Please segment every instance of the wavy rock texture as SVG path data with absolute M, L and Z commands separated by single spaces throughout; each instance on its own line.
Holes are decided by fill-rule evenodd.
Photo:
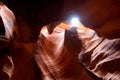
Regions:
M 19 38 L 15 45 L 15 53 L 13 57 L 14 57 L 15 69 L 15 74 L 13 78 L 15 80 L 36 80 L 40 78 L 39 71 L 38 69 L 36 73 L 37 66 L 33 66 L 36 65 L 33 59 L 33 57 L 35 53 L 32 52 L 36 44 L 33 43 L 36 42 L 38 38 L 40 30 L 43 25 L 46 25 L 52 22 L 66 19 L 67 16 L 73 11 L 77 12 L 80 15 L 81 21 L 83 24 L 97 31 L 98 35 L 103 36 L 109 38 L 116 38 L 120 37 L 120 16 L 119 18 L 120 10 L 120 1 L 118 0 L 60 0 L 58 1 L 54 0 L 47 2 L 49 0 L 43 0 L 45 1 L 44 3 L 40 2 L 38 2 L 35 0 L 30 1 L 24 0 L 10 0 L 12 1 L 4 0 L 0 0 L 2 1 L 13 11 L 16 17 L 18 26 Z

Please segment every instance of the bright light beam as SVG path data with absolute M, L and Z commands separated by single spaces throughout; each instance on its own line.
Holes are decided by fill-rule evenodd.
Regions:
M 79 19 L 77 17 L 73 17 L 71 20 L 71 26 L 76 27 L 77 27 L 78 23 L 80 23 Z

